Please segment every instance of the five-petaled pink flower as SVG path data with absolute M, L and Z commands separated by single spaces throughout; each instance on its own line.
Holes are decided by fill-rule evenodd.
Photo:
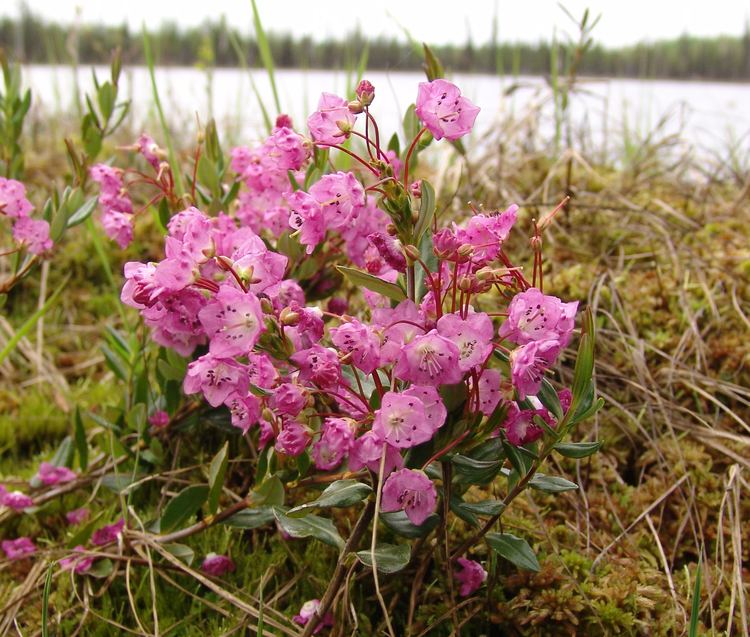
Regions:
M 318 103 L 318 110 L 309 116 L 308 125 L 313 141 L 323 144 L 336 145 L 348 138 L 356 120 L 356 116 L 349 111 L 348 101 L 333 94 L 323 92 Z
M 516 295 L 511 301 L 508 311 L 508 317 L 499 330 L 499 336 L 520 345 L 524 345 L 533 341 L 542 341 L 557 340 L 562 348 L 569 343 L 574 326 L 578 302 L 563 302 L 557 297 L 543 294 L 538 288 L 531 288 Z
M 77 476 L 77 474 L 68 468 L 63 466 L 59 467 L 47 462 L 42 462 L 40 466 L 36 477 L 46 486 L 73 481 Z
M 401 469 L 390 474 L 383 487 L 382 494 L 382 511 L 387 512 L 403 510 L 412 523 L 419 526 L 436 510 L 437 493 L 434 485 L 424 472 L 410 469 Z
M 442 336 L 436 330 L 432 330 L 426 334 L 417 336 L 402 349 L 398 360 L 394 368 L 394 373 L 397 378 L 421 385 L 431 385 L 435 386 L 460 382 L 464 376 L 459 364 L 460 352 L 456 344 L 452 341 Z
M 30 253 L 35 254 L 41 254 L 51 248 L 53 243 L 49 236 L 50 232 L 50 227 L 48 222 L 44 220 L 37 220 L 26 217 L 22 217 L 17 219 L 13 227 L 13 236 L 16 241 L 25 245 Z
M 263 321 L 263 313 L 258 298 L 251 292 L 244 292 L 231 285 L 222 285 L 214 299 L 199 312 L 199 318 L 210 340 L 209 350 L 214 356 L 225 357 L 247 354 L 254 347 L 265 328 Z
M 469 133 L 473 126 L 480 109 L 462 95 L 457 86 L 443 79 L 437 79 L 430 82 L 420 82 L 416 104 L 416 114 L 437 140 L 444 138 L 450 140 L 455 140 Z
M 546 340 L 542 341 L 532 341 L 513 350 L 509 356 L 512 382 L 518 393 L 521 401 L 529 395 L 536 395 L 541 386 L 545 371 L 554 363 L 561 349 L 559 341 L 555 340 Z
M 465 597 L 478 590 L 486 579 L 488 574 L 478 562 L 461 557 L 457 561 L 462 570 L 455 571 L 455 578 L 460 584 L 459 592 L 461 596 Z

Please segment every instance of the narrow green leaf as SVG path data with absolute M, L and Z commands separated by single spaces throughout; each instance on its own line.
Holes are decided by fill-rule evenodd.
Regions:
M 90 217 L 96 208 L 98 201 L 98 197 L 91 197 L 73 213 L 68 218 L 66 224 L 66 228 L 71 228 L 83 222 Z
M 424 66 L 424 70 L 429 82 L 436 79 L 443 78 L 445 75 L 444 69 L 440 61 L 427 44 L 423 43 L 423 48 L 425 60 Z
M 373 490 L 370 486 L 352 479 L 348 479 L 337 481 L 328 486 L 316 500 L 294 507 L 287 512 L 287 515 L 292 516 L 297 513 L 308 511 L 315 508 L 347 507 L 358 503 L 367 498 Z
M 207 485 L 193 485 L 184 489 L 169 502 L 165 508 L 160 521 L 160 530 L 162 533 L 171 531 L 184 523 L 198 511 L 208 498 L 209 488 Z
M 282 506 L 284 503 L 285 492 L 284 491 L 284 486 L 278 476 L 272 475 L 262 483 L 258 489 L 254 491 L 254 502 L 260 504 L 271 506 Z
M 501 513 L 505 507 L 505 505 L 502 501 L 496 500 L 486 500 L 474 503 L 462 502 L 462 507 L 466 510 L 476 515 L 490 517 Z
M 167 544 L 162 544 L 163 548 L 189 566 L 194 561 L 195 553 L 192 548 L 184 544 L 176 543 L 169 543 Z
M 228 464 L 228 443 L 227 441 L 220 451 L 212 459 L 209 471 L 209 482 L 208 511 L 211 515 L 215 514 L 218 509 L 219 500 L 224 483 L 224 480 Z
M 74 434 L 76 446 L 78 454 L 79 466 L 82 472 L 86 471 L 88 464 L 88 447 L 85 430 L 78 406 L 77 405 L 74 415 Z
M 417 526 L 410 521 L 404 511 L 397 511 L 385 513 L 381 512 L 380 519 L 386 526 L 399 535 L 409 538 L 417 538 L 426 536 L 429 533 L 438 525 L 440 519 L 437 514 L 430 515 L 421 525 Z
M 456 469 L 456 474 L 467 481 L 472 484 L 488 484 L 498 473 L 502 465 L 502 459 L 498 460 L 480 460 L 472 458 L 459 454 L 455 454 L 451 460 Z
M 253 529 L 268 525 L 275 520 L 274 512 L 272 507 L 269 506 L 265 507 L 251 508 L 239 512 L 224 520 L 223 524 L 231 527 L 243 529 Z
M 542 473 L 536 473 L 529 482 L 529 486 L 537 490 L 549 493 L 555 493 L 579 489 L 577 484 L 561 477 L 549 476 Z
M 696 572 L 696 578 L 693 590 L 688 637 L 698 637 L 698 625 L 700 610 L 701 577 L 702 569 L 702 554 L 701 552 Z
M 582 330 L 574 372 L 574 376 L 572 386 L 572 392 L 573 396 L 570 411 L 575 415 L 579 406 L 584 399 L 590 386 L 592 378 L 595 343 L 595 337 L 593 319 L 590 306 L 584 313 L 582 321 Z
M 269 115 L 256 84 L 252 72 L 249 68 L 243 51 L 236 33 L 234 30 L 228 30 L 228 35 L 230 43 L 234 50 L 241 67 L 247 71 L 251 86 L 259 105 L 266 129 L 266 133 L 270 134 L 273 126 Z
M 382 573 L 387 574 L 398 572 L 407 566 L 411 558 L 411 551 L 409 545 L 396 545 L 383 543 L 377 546 L 374 552 L 377 570 Z M 372 552 L 369 550 L 363 550 L 356 553 L 358 559 L 368 567 L 372 567 Z
M 49 637 L 49 598 L 51 590 L 52 576 L 53 568 L 56 562 L 50 562 L 47 570 L 43 592 L 42 619 L 42 637 Z
M 272 89 L 277 114 L 281 113 L 281 107 L 275 80 L 274 63 L 270 46 L 257 7 L 256 0 L 251 0 L 254 24 L 259 52 L 263 63 L 266 69 Z
M 423 179 L 421 183 L 421 196 L 419 217 L 414 232 L 414 244 L 419 246 L 422 235 L 430 228 L 435 214 L 436 206 L 436 197 L 434 189 L 428 181 Z
M 571 442 L 565 443 L 561 442 L 554 445 L 554 450 L 556 451 L 565 457 L 578 459 L 587 457 L 597 452 L 602 447 L 602 442 L 597 441 L 595 442 Z
M 519 568 L 526 570 L 537 572 L 540 570 L 540 565 L 533 551 L 527 542 L 523 539 L 509 533 L 488 533 L 486 539 L 489 546 L 499 555 L 512 563 Z
M 337 548 L 339 550 L 343 549 L 344 542 L 331 520 L 314 515 L 309 515 L 303 518 L 293 518 L 286 515 L 282 509 L 274 507 L 273 511 L 276 519 L 283 531 L 295 538 L 303 538 L 312 537 Z
M 347 277 L 353 284 L 362 286 L 370 290 L 378 293 L 398 302 L 406 300 L 406 295 L 401 287 L 393 283 L 388 282 L 362 271 L 356 269 L 343 266 L 336 266 L 337 270 Z
M 50 461 L 51 464 L 57 467 L 71 467 L 75 449 L 71 436 L 64 437 Z

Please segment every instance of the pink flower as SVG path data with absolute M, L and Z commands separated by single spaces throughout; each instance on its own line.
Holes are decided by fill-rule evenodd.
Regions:
M 265 161 L 272 162 L 277 169 L 284 171 L 295 171 L 301 168 L 310 155 L 310 147 L 304 143 L 304 138 L 286 126 L 275 129 L 264 143 L 261 151 Z
M 337 355 L 333 350 L 316 345 L 300 351 L 290 357 L 290 361 L 299 367 L 299 380 L 313 383 L 324 389 L 329 388 L 337 388 L 341 379 L 341 369 Z
M 112 240 L 116 242 L 121 249 L 125 248 L 133 241 L 133 215 L 110 209 L 105 209 L 102 215 L 101 221 L 106 235 Z
M 492 340 L 494 333 L 492 322 L 488 315 L 484 313 L 471 312 L 466 319 L 462 319 L 458 314 L 446 314 L 437 321 L 437 330 L 440 335 L 448 339 L 457 345 L 460 352 L 458 365 L 461 370 L 466 372 L 484 363 L 493 350 Z
M 435 388 L 413 386 L 401 393 L 386 392 L 383 397 L 381 407 L 376 413 L 372 430 L 380 439 L 398 448 L 409 448 L 430 440 L 436 430 L 443 425 L 447 412 Z
M 106 525 L 93 532 L 91 539 L 91 543 L 96 546 L 101 546 L 116 541 L 124 528 L 125 524 L 124 519 L 120 518 L 118 521 L 110 525 Z
M 199 312 L 199 318 L 209 338 L 209 352 L 218 357 L 227 357 L 246 354 L 254 347 L 265 328 L 263 321 L 263 313 L 257 297 L 251 292 L 246 293 L 230 285 L 222 285 L 214 299 Z
M 161 161 L 160 156 L 163 152 L 149 135 L 143 133 L 136 142 L 137 147 L 139 152 L 154 169 L 158 171 L 160 166 Z
M 33 209 L 33 207 L 26 197 L 26 193 L 25 186 L 20 182 L 16 180 L 0 177 L 0 213 L 12 218 L 22 218 L 27 217 Z
M 162 410 L 157 410 L 149 417 L 148 422 L 154 427 L 158 429 L 166 427 L 169 423 L 170 420 L 169 415 L 166 411 Z
M 298 614 L 293 617 L 293 621 L 300 625 L 305 626 L 308 622 L 317 612 L 320 606 L 320 601 L 317 599 L 307 601 L 303 604 Z M 313 634 L 317 634 L 327 627 L 332 627 L 334 624 L 334 620 L 333 616 L 329 611 L 321 618 L 320 622 L 313 631 Z
M 324 240 L 327 230 L 321 205 L 309 194 L 299 190 L 286 197 L 291 209 L 289 221 L 289 225 L 300 233 L 299 238 L 300 243 L 306 247 L 307 254 L 311 254 L 316 246 Z
M 522 400 L 528 395 L 536 395 L 541 386 L 545 370 L 553 364 L 561 349 L 560 343 L 556 340 L 547 340 L 543 341 L 532 341 L 513 350 L 510 355 L 511 380 L 518 393 L 520 399 Z
M 502 245 L 507 239 L 517 217 L 518 205 L 511 205 L 508 209 L 499 214 L 488 215 L 480 214 L 472 216 L 464 229 L 454 225 L 455 236 L 458 243 L 473 246 L 472 263 L 481 266 L 494 260 L 498 257 Z
M 465 597 L 478 590 L 486 579 L 488 574 L 478 562 L 461 557 L 457 561 L 462 570 L 455 571 L 455 578 L 460 584 L 459 592 L 461 596 Z
M 563 303 L 559 298 L 544 294 L 536 288 L 530 288 L 524 292 L 517 294 L 512 300 L 509 306 L 509 316 L 498 331 L 500 336 L 520 345 L 536 341 L 557 340 L 563 348 L 569 343 L 574 326 L 578 302 Z
M 209 553 L 202 562 L 201 566 L 201 570 L 206 573 L 219 578 L 228 572 L 233 572 L 236 567 L 232 559 L 226 556 L 213 553 Z
M 464 375 L 459 365 L 460 353 L 457 344 L 438 334 L 437 330 L 432 330 L 426 334 L 416 337 L 401 350 L 400 356 L 394 368 L 394 373 L 397 378 L 422 385 L 433 385 L 452 384 L 460 382 Z
M 278 415 L 297 416 L 305 406 L 308 398 L 300 387 L 291 383 L 284 383 L 275 389 L 269 401 L 269 405 Z
M 279 434 L 276 439 L 275 446 L 276 451 L 288 456 L 299 456 L 306 449 L 310 442 L 310 436 L 306 429 L 299 422 L 293 421 L 285 421 Z
M 495 369 L 484 369 L 480 377 L 478 385 L 479 401 L 479 409 L 484 415 L 489 416 L 493 413 L 501 398 L 500 388 L 501 374 L 499 370 Z
M 76 473 L 66 467 L 59 467 L 47 462 L 42 462 L 36 476 L 43 484 L 48 486 L 71 481 L 77 477 Z
M 24 244 L 28 247 L 28 251 L 33 254 L 40 254 L 52 248 L 53 243 L 49 236 L 50 228 L 49 223 L 44 220 L 37 220 L 26 217 L 20 217 L 16 221 L 13 227 L 13 236 L 16 241 Z
M 311 114 L 307 121 L 311 136 L 315 142 L 323 144 L 337 145 L 349 136 L 357 117 L 349 111 L 347 100 L 332 94 L 323 92 L 318 103 L 318 110 Z
M 361 106 L 368 106 L 373 102 L 375 95 L 375 89 L 371 82 L 367 80 L 361 80 L 355 89 L 355 93 Z
M 552 427 L 555 423 L 550 417 L 547 410 L 534 410 L 528 409 L 522 410 L 517 406 L 515 402 L 510 402 L 509 407 L 508 414 L 505 421 L 502 426 L 509 442 L 516 446 L 521 446 L 535 441 L 542 437 L 544 433 L 544 429 L 538 424 L 534 422 L 534 417 L 538 416 L 545 419 Z
M 455 140 L 469 133 L 473 126 L 480 109 L 466 98 L 461 96 L 460 90 L 452 83 L 442 79 L 437 79 L 430 82 L 420 82 L 416 104 L 416 114 L 437 140 L 444 138 L 450 140 Z
M 36 548 L 32 540 L 27 537 L 20 537 L 14 540 L 3 540 L 0 544 L 8 559 L 11 560 L 15 560 L 22 559 L 36 552 Z
M 189 364 L 183 384 L 183 388 L 186 394 L 202 392 L 209 404 L 216 407 L 222 404 L 231 394 L 236 393 L 243 395 L 247 392 L 249 382 L 246 369 L 241 365 L 230 358 L 219 358 L 209 353 L 202 356 Z
M 256 396 L 250 395 L 232 394 L 226 399 L 225 403 L 230 411 L 232 425 L 242 430 L 243 434 L 247 432 L 251 426 L 257 424 L 260 418 L 261 412 L 261 406 L 260 401 Z
M 71 525 L 77 525 L 83 522 L 89 518 L 90 512 L 87 508 L 83 507 L 67 512 L 65 515 L 67 522 Z
M 391 309 L 390 307 L 374 310 L 372 314 L 372 323 L 384 327 L 383 338 L 381 346 L 381 365 L 397 362 L 405 345 L 413 340 L 416 336 L 426 331 L 419 327 L 424 318 L 414 303 L 410 300 L 404 300 L 395 308 Z
M 407 516 L 412 523 L 419 526 L 434 512 L 436 507 L 437 493 L 434 485 L 424 472 L 410 469 L 402 469 L 391 474 L 385 482 L 382 492 L 382 511 L 389 512 L 400 510 L 404 510 Z
M 76 555 L 72 555 L 65 558 L 60 559 L 59 563 L 62 570 L 73 570 L 77 574 L 82 574 L 88 572 L 95 561 L 96 557 L 92 556 Z M 78 545 L 72 550 L 78 554 L 83 554 L 87 551 L 83 545 Z
M 0 486 L 0 504 L 15 510 L 20 511 L 35 506 L 31 497 L 17 490 L 9 493 L 4 487 Z
M 162 290 L 158 287 L 154 281 L 154 275 L 157 267 L 152 263 L 127 262 L 124 267 L 125 283 L 121 292 L 121 301 L 126 304 L 137 309 L 142 309 L 153 306 Z
M 388 475 L 395 470 L 403 467 L 404 461 L 397 448 L 386 443 L 373 431 L 368 431 L 354 441 L 349 451 L 349 459 L 348 463 L 350 471 L 358 471 L 365 467 L 376 473 L 379 472 L 381 456 L 385 447 L 386 457 L 384 467 L 384 476 Z
M 324 175 L 310 187 L 309 193 L 321 206 L 327 228 L 332 229 L 339 229 L 351 222 L 352 218 L 356 216 L 366 204 L 364 188 L 352 172 L 340 172 Z
M 372 373 L 380 364 L 380 340 L 371 327 L 355 319 L 350 322 L 344 323 L 339 327 L 330 330 L 332 342 L 345 354 L 351 354 L 352 363 L 366 374 Z
M 405 256 L 401 248 L 400 242 L 387 234 L 382 232 L 371 233 L 368 238 L 371 244 L 375 247 L 379 254 L 388 265 L 399 272 L 404 273 L 407 265 Z
M 324 422 L 320 439 L 313 445 L 311 454 L 317 468 L 325 471 L 333 469 L 340 465 L 353 443 L 354 439 L 353 422 L 345 418 L 327 418 Z

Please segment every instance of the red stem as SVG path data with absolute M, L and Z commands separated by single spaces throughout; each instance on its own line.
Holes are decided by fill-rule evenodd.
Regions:
M 403 184 L 406 191 L 408 188 L 408 183 L 409 165 L 411 156 L 418 141 L 421 137 L 428 129 L 424 126 L 417 134 L 413 140 L 409 148 L 405 159 Z

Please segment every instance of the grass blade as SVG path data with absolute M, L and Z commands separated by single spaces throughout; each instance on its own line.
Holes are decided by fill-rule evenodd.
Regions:
M 235 31 L 229 30 L 228 35 L 230 43 L 236 54 L 241 68 L 247 71 L 251 87 L 259 104 L 266 129 L 269 135 L 272 129 L 272 122 L 269 115 L 254 79 L 251 70 L 248 65 L 242 48 Z
M 268 40 L 259 15 L 256 0 L 251 0 L 254 24 L 258 46 L 261 58 L 268 74 L 274 98 L 274 102 L 277 110 L 277 114 L 282 112 L 275 79 L 273 58 Z
M 698 624 L 700 605 L 701 579 L 702 565 L 702 553 L 698 563 L 695 583 L 693 592 L 693 596 L 691 608 L 691 614 L 688 635 L 690 637 L 698 637 Z
M 175 182 L 175 186 L 179 195 L 184 193 L 181 171 L 177 162 L 171 135 L 168 128 L 159 96 L 155 75 L 154 59 L 149 36 L 144 23 L 142 30 L 144 57 L 148 68 L 151 81 L 153 98 L 156 106 L 164 138 L 167 145 L 169 160 L 173 173 Z
M 49 628 L 48 624 L 49 618 L 49 597 L 51 589 L 52 575 L 53 568 L 55 563 L 51 562 L 48 567 L 45 579 L 45 583 L 43 592 L 42 621 L 41 631 L 42 637 L 49 637 Z
M 68 275 L 54 293 L 49 298 L 44 305 L 31 315 L 7 342 L 5 346 L 0 352 L 0 363 L 2 363 L 15 348 L 22 338 L 28 334 L 33 328 L 41 317 L 45 315 L 56 302 L 70 279 L 70 275 Z

